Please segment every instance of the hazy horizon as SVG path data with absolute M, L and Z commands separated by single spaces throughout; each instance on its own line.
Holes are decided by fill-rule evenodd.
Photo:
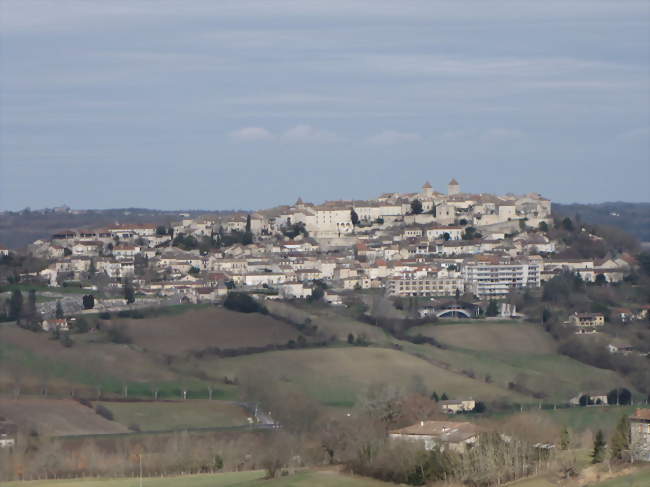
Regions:
M 644 1 L 459 2 L 388 2 L 383 0 L 338 2 L 155 2 L 69 2 L 6 0 L 0 4 L 0 106 L 0 208 L 10 210 L 68 205 L 73 208 L 267 208 L 296 200 L 369 199 L 387 191 L 416 192 L 427 179 L 442 193 L 453 176 L 466 192 L 500 194 L 538 192 L 556 202 L 650 201 L 650 40 L 650 5 Z

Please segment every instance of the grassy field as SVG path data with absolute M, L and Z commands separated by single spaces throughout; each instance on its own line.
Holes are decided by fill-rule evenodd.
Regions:
M 489 323 L 473 324 L 438 325 L 428 325 L 412 329 L 411 333 L 434 337 L 448 346 L 447 350 L 427 346 L 403 345 L 408 352 L 423 354 L 455 370 L 466 370 L 485 380 L 486 376 L 495 383 L 504 386 L 512 382 L 524 387 L 530 391 L 544 394 L 543 401 L 563 403 L 583 391 L 600 390 L 606 391 L 618 386 L 628 386 L 625 380 L 612 371 L 592 367 L 555 352 L 554 344 L 548 335 L 534 325 L 519 323 L 498 324 Z
M 380 487 L 395 485 L 370 479 L 345 475 L 332 471 L 306 471 L 270 480 L 263 480 L 264 474 L 260 471 L 242 472 L 207 475 L 197 475 L 180 477 L 158 478 L 143 479 L 142 485 L 146 486 L 167 487 L 253 487 L 262 485 L 266 487 Z M 43 481 L 21 482 L 9 482 L 6 487 L 137 487 L 140 479 L 133 479 L 83 480 Z
M 600 482 L 585 484 L 590 487 L 646 487 L 650 486 L 650 465 L 642 470 Z
M 318 326 L 318 329 L 329 336 L 333 335 L 342 341 L 347 340 L 348 334 L 352 333 L 356 337 L 362 334 L 375 344 L 385 344 L 389 343 L 390 339 L 382 329 L 356 320 L 344 314 L 340 308 L 334 308 L 330 306 L 301 304 L 297 305 L 292 305 L 282 302 L 270 301 L 265 304 L 270 312 L 286 318 L 296 322 L 303 322 L 307 319 L 311 320 L 312 324 Z
M 248 346 L 262 346 L 270 344 L 285 344 L 291 339 L 296 339 L 299 333 L 288 324 L 266 315 L 238 313 L 214 306 L 188 311 L 180 315 L 164 315 L 152 318 L 138 319 L 115 319 L 112 323 L 125 323 L 135 345 L 154 352 L 176 355 L 192 350 L 204 349 L 208 347 L 229 348 L 236 348 Z
M 134 345 L 121 345 L 89 341 L 98 338 L 91 333 L 79 337 L 72 335 L 78 343 L 67 349 L 44 333 L 34 333 L 9 324 L 1 324 L 0 329 L 0 391 L 11 391 L 15 384 L 20 384 L 23 393 L 37 394 L 43 385 L 47 385 L 50 394 L 69 395 L 73 390 L 78 396 L 95 397 L 99 387 L 104 395 L 119 395 L 126 384 L 131 397 L 152 397 L 152 387 L 158 388 L 160 398 L 180 398 L 180 389 L 199 391 L 206 397 L 208 383 L 188 370 L 180 374 L 158 354 L 149 353 Z M 219 383 L 213 398 L 231 399 L 236 397 L 235 387 Z
M 335 348 L 278 351 L 218 360 L 205 359 L 196 364 L 207 373 L 218 376 L 225 375 L 241 378 L 251 374 L 263 373 L 269 376 L 269 380 L 279 381 L 297 388 L 325 404 L 344 406 L 352 406 L 361 392 L 368 386 L 379 383 L 396 385 L 406 392 L 422 392 L 429 395 L 434 390 L 447 392 L 451 397 L 473 395 L 477 397 L 493 399 L 505 397 L 522 401 L 524 397 L 500 387 L 450 372 L 412 355 L 397 350 L 368 347 L 337 347 Z
M 107 420 L 96 414 L 94 410 L 72 400 L 18 399 L 0 399 L 0 416 L 11 418 L 19 427 L 23 431 L 28 432 L 34 430 L 46 435 L 110 434 L 128 432 L 127 427 L 119 423 Z
M 416 327 L 411 330 L 412 335 L 419 334 L 435 338 L 440 342 L 448 345 L 477 351 L 543 354 L 550 354 L 556 352 L 556 346 L 551 336 L 536 325 L 525 323 L 498 323 L 474 321 L 468 324 L 430 325 Z
M 93 404 L 102 404 L 113 413 L 115 422 L 128 427 L 136 424 L 142 432 L 176 429 L 180 430 L 185 429 L 237 426 L 247 424 L 248 414 L 239 406 L 231 402 L 200 400 L 191 400 L 187 401 L 167 402 L 97 402 Z

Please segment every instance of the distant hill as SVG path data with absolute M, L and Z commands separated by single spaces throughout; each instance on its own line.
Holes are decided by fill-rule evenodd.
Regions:
M 38 239 L 48 238 L 56 231 L 66 229 L 89 228 L 95 228 L 118 223 L 148 223 L 165 224 L 182 219 L 184 214 L 193 217 L 206 214 L 229 214 L 234 211 L 182 210 L 168 211 L 137 208 L 124 208 L 122 209 L 57 211 L 52 209 L 38 210 L 24 210 L 16 212 L 0 212 L 0 245 L 15 249 L 23 247 Z
M 616 226 L 633 235 L 643 242 L 650 242 L 650 203 L 605 202 L 596 204 L 563 204 L 553 203 L 552 208 L 553 214 L 562 217 L 576 217 L 577 214 L 584 223 Z

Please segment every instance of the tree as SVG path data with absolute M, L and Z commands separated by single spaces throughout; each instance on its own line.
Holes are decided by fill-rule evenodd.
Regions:
M 631 441 L 630 424 L 627 415 L 623 415 L 619 421 L 610 442 L 610 458 L 615 461 L 620 461 L 624 460 L 625 452 L 630 449 Z
M 260 303 L 248 294 L 237 292 L 230 292 L 224 301 L 224 307 L 230 310 L 245 313 L 253 313 L 258 312 L 266 315 L 269 311 Z
M 357 226 L 359 223 L 359 217 L 353 207 L 350 212 L 350 218 L 353 225 L 353 226 Z
M 158 225 L 156 229 L 156 235 L 160 237 L 168 234 L 167 229 L 164 225 Z
M 604 437 L 603 431 L 598 429 L 594 442 L 593 450 L 591 455 L 593 464 L 599 463 L 603 462 L 605 450 L 606 444 Z
M 595 284 L 599 286 L 603 286 L 607 284 L 607 279 L 605 275 L 601 273 L 598 273 L 596 276 L 595 280 Z
M 562 429 L 561 433 L 560 442 L 560 446 L 562 450 L 566 450 L 569 448 L 571 441 L 569 432 L 567 427 L 566 426 Z
M 90 262 L 88 272 L 91 277 L 97 272 L 96 264 L 94 259 L 91 259 Z
M 420 200 L 416 198 L 411 203 L 411 213 L 417 215 L 417 214 L 421 214 L 423 210 L 422 204 Z
M 23 298 L 22 294 L 20 290 L 13 290 L 9 302 L 9 310 L 8 317 L 10 321 L 20 321 L 22 314 L 23 302 Z
M 449 398 L 446 393 L 442 392 L 444 393 L 440 396 L 440 400 L 444 401 L 449 399 Z
M 323 299 L 325 292 L 323 287 L 321 286 L 315 285 L 312 290 L 312 292 L 310 298 L 311 301 L 319 301 Z
M 87 295 L 83 295 L 82 301 L 84 309 L 92 309 L 94 308 L 95 300 L 94 296 L 91 294 Z
M 549 231 L 549 229 L 548 225 L 545 221 L 541 221 L 538 226 L 538 227 L 540 231 L 545 233 Z
M 467 226 L 469 227 L 466 227 L 464 232 L 462 235 L 462 239 L 465 240 L 471 240 L 478 239 L 482 238 L 482 234 L 480 232 L 476 231 L 476 228 L 472 226 Z
M 561 225 L 563 229 L 569 232 L 573 232 L 575 228 L 572 221 L 570 217 L 565 217 L 562 221 Z
M 125 299 L 127 304 L 131 304 L 135 302 L 135 292 L 133 286 L 129 281 L 125 281 L 123 288 L 124 299 Z
M 485 412 L 487 408 L 484 402 L 480 401 L 477 401 L 473 410 L 473 412 L 477 413 L 481 413 Z
M 245 230 L 241 238 L 241 243 L 244 245 L 248 245 L 252 243 L 253 241 L 253 234 L 251 230 L 251 217 L 248 213 L 246 223 Z
M 585 394 L 584 394 L 580 396 L 579 401 L 579 405 L 584 407 L 585 406 L 592 404 L 592 401 L 591 401 L 589 396 Z
M 355 340 L 355 338 L 353 334 L 351 333 L 349 333 L 347 337 L 347 343 L 353 345 Z
M 494 300 L 490 300 L 485 314 L 488 317 L 494 317 L 498 316 L 499 312 L 497 302 Z
M 56 304 L 55 314 L 55 318 L 60 319 L 62 319 L 64 316 L 64 312 L 61 303 L 60 299 Z
M 437 402 L 440 400 L 436 391 L 433 391 L 431 395 L 431 399 Z
M 608 404 L 625 405 L 629 405 L 631 402 L 632 396 L 630 391 L 626 388 L 617 388 L 608 392 L 607 397 Z
M 442 236 L 442 237 L 444 241 L 449 241 L 451 238 L 450 234 L 448 232 L 444 232 Z

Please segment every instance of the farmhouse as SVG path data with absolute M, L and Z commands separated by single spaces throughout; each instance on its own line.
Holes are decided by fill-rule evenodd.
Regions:
M 569 319 L 570 324 L 581 327 L 588 327 L 603 326 L 605 323 L 605 319 L 603 314 L 599 313 L 574 313 Z
M 468 446 L 475 444 L 478 440 L 481 430 L 478 426 L 471 423 L 463 422 L 433 421 L 422 421 L 419 423 L 389 432 L 389 438 L 393 440 L 409 441 L 418 442 L 422 444 L 425 450 L 431 450 L 437 447 L 463 453 Z
M 476 402 L 472 399 L 467 399 L 463 400 L 444 400 L 439 402 L 440 407 L 445 413 L 452 414 L 471 411 L 475 408 Z
M 0 416 L 0 449 L 5 448 L 10 448 L 14 446 L 16 441 L 17 429 L 16 424 Z
M 43 320 L 41 326 L 44 331 L 58 330 L 63 331 L 69 331 L 69 326 L 67 318 L 58 318 L 56 319 L 49 319 Z
M 635 460 L 644 461 L 650 461 L 650 409 L 637 409 L 634 415 L 629 418 L 630 424 L 631 450 Z

